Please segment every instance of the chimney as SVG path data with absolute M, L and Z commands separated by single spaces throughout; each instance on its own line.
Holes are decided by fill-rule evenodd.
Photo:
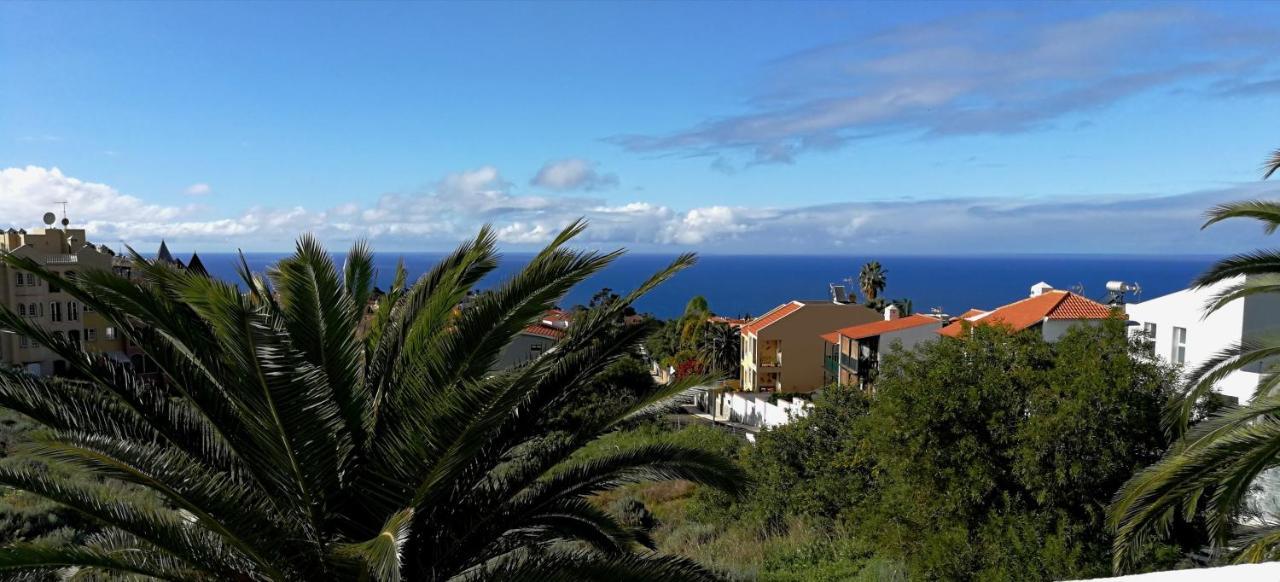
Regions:
M 1051 285 L 1046 282 L 1042 281 L 1030 287 L 1030 297 L 1036 297 L 1054 289 Z
M 895 305 L 891 304 L 884 308 L 884 320 L 889 321 L 895 320 L 899 318 L 900 314 L 899 308 Z

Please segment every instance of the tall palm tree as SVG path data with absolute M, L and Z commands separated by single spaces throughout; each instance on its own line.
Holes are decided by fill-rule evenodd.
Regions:
M 703 331 L 700 341 L 698 358 L 709 371 L 732 379 L 738 377 L 741 359 L 741 337 L 738 330 L 732 326 L 724 323 L 714 323 L 708 325 Z
M 161 379 L 151 382 L 111 359 L 87 353 L 0 307 L 0 328 L 35 338 L 69 363 L 73 378 L 40 378 L 0 369 L 0 403 L 45 427 L 0 467 L 0 484 L 52 500 L 97 520 L 105 528 L 82 547 L 17 543 L 0 548 L 0 570 L 8 575 L 72 568 L 169 580 L 608 580 L 716 578 L 689 560 L 642 551 L 648 537 L 587 501 L 595 493 L 642 480 L 686 479 L 734 492 L 743 478 L 729 461 L 701 450 L 657 442 L 587 454 L 582 447 L 627 423 L 663 413 L 669 400 L 689 385 L 653 386 L 625 410 L 566 429 L 547 421 L 589 395 L 594 377 L 643 339 L 645 327 L 613 327 L 617 312 L 694 260 L 684 255 L 625 298 L 576 320 L 564 339 L 540 358 L 516 370 L 490 372 L 504 345 L 573 287 L 614 260 L 619 253 L 576 252 L 563 248 L 584 226 L 574 223 L 509 280 L 457 308 L 475 284 L 496 267 L 495 238 L 487 227 L 407 288 L 403 274 L 372 316 L 369 334 L 356 334 L 375 278 L 371 250 L 358 242 L 340 269 L 310 235 L 263 279 L 241 263 L 243 289 L 132 255 L 142 279 L 134 282 L 108 272 L 81 272 L 74 282 L 16 255 L 2 256 L 7 265 L 34 273 L 96 311 L 155 364 Z M 96 484 L 132 487 L 161 502 L 161 510 L 109 495 Z M 98 480 L 60 480 L 44 468 L 54 464 Z
M 699 295 L 693 297 L 687 302 L 686 307 L 679 321 L 680 337 L 680 349 L 697 349 L 703 328 L 706 326 L 708 318 L 712 316 L 708 302 L 704 296 Z
M 1168 534 L 1178 522 L 1203 517 L 1213 543 L 1245 562 L 1280 558 L 1280 524 L 1240 519 L 1260 473 L 1280 466 L 1280 370 L 1275 358 L 1280 355 L 1280 337 L 1250 337 L 1221 351 L 1191 372 L 1185 393 L 1169 407 L 1166 424 L 1170 434 L 1181 437 L 1157 463 L 1135 475 L 1117 495 L 1109 513 L 1115 531 L 1114 548 L 1116 570 L 1130 568 L 1137 553 L 1149 541 Z M 1250 295 L 1280 292 L 1280 250 L 1261 250 L 1224 258 L 1195 280 L 1193 287 L 1200 289 L 1230 281 L 1205 306 L 1206 315 Z M 1214 385 L 1233 372 L 1258 364 L 1267 368 L 1249 405 L 1228 408 L 1192 425 L 1193 412 L 1211 393 Z M 1233 218 L 1251 218 L 1262 222 L 1268 234 L 1280 229 L 1280 200 L 1251 200 L 1220 205 L 1208 211 L 1205 227 Z M 1280 166 L 1280 151 L 1267 162 L 1264 175 L 1269 176 Z
M 870 303 L 876 300 L 884 289 L 886 285 L 886 279 L 887 271 L 882 268 L 881 264 L 877 261 L 872 261 L 863 265 L 859 274 L 859 285 L 865 299 L 865 302 Z

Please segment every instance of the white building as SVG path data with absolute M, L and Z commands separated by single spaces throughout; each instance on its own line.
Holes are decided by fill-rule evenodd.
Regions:
M 1136 333 L 1142 333 L 1150 344 L 1154 354 L 1171 363 L 1181 365 L 1190 372 L 1222 350 L 1238 342 L 1280 332 L 1280 294 L 1259 294 L 1232 302 L 1208 316 L 1204 315 L 1204 306 L 1215 294 L 1232 285 L 1243 281 L 1243 276 L 1202 289 L 1187 289 L 1126 306 L 1129 319 L 1137 323 Z M 1230 375 L 1217 385 L 1218 392 L 1245 402 L 1251 398 L 1267 363 L 1260 363 Z

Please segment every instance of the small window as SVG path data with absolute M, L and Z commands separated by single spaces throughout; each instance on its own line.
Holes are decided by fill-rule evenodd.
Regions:
M 39 304 L 35 303 L 31 303 L 28 308 L 28 314 L 31 316 L 38 316 L 43 315 L 43 311 Z
M 96 341 L 96 329 L 92 328 L 86 328 L 84 331 L 84 337 L 85 341 L 90 342 Z
M 58 322 L 62 321 L 62 304 L 59 302 L 50 302 L 49 306 L 50 308 L 50 320 L 54 322 Z
M 26 336 L 21 336 L 20 339 L 20 347 L 25 348 L 29 347 L 30 341 L 28 337 Z
M 1171 359 L 1174 364 L 1185 364 L 1186 354 L 1187 329 L 1179 327 L 1173 327 L 1173 344 L 1172 348 Z
M 1154 355 L 1155 353 L 1157 330 L 1157 323 L 1143 323 L 1142 342 L 1143 346 L 1148 353 Z
M 26 273 L 26 286 L 36 286 L 37 282 L 34 273 Z
M 25 282 L 24 274 L 22 273 L 16 273 L 16 285 L 19 286 L 24 286 L 24 280 Z
M 27 311 L 26 304 L 19 304 L 18 307 L 18 315 L 20 316 L 24 316 L 24 318 L 27 314 Z
M 104 335 L 105 339 L 110 340 L 114 340 L 116 337 L 116 331 L 114 327 L 107 326 L 104 330 Z
M 67 303 L 67 317 L 68 321 L 78 321 L 80 312 L 78 302 L 71 301 Z

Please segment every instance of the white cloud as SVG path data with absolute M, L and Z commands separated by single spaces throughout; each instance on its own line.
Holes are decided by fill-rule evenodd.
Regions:
M 1148 91 L 1180 88 L 1196 83 L 1217 83 L 1223 95 L 1280 91 L 1280 82 L 1255 77 L 1265 73 L 1276 43 L 1273 34 L 1258 34 L 1253 23 L 1227 22 L 1182 6 L 1157 6 L 1152 8 L 1109 10 L 1062 20 L 1048 20 L 1026 12 L 983 12 L 925 25 L 915 25 L 812 49 L 777 61 L 764 71 L 764 79 L 746 109 L 712 116 L 700 123 L 664 134 L 620 135 L 608 139 L 630 151 L 711 157 L 713 168 L 730 171 L 747 164 L 790 163 L 803 152 L 836 149 L 856 139 L 889 133 L 937 136 L 1019 133 L 1044 128 L 1067 116 L 1095 110 Z
M 207 183 L 194 183 L 186 188 L 184 192 L 190 196 L 202 196 L 210 194 L 212 190 L 211 186 Z
M 616 175 L 609 173 L 601 173 L 597 171 L 595 162 L 579 158 L 569 158 L 560 160 L 550 161 L 543 165 L 531 181 L 533 185 L 561 192 L 574 190 L 591 191 L 616 187 L 619 183 Z
M 371 238 L 382 251 L 446 249 L 474 234 L 481 224 L 492 224 L 502 243 L 523 249 L 544 243 L 571 221 L 583 216 L 592 224 L 578 242 L 589 245 L 622 246 L 651 251 L 694 249 L 703 251 L 765 254 L 862 252 L 946 254 L 967 253 L 1054 252 L 1218 253 L 1253 248 L 1267 243 L 1257 226 L 1247 222 L 1222 224 L 1200 232 L 1203 210 L 1225 201 L 1255 197 L 1280 198 L 1280 184 L 1258 183 L 1168 196 L 1142 195 L 1034 200 L 995 197 L 983 198 L 853 202 L 793 207 L 708 206 L 679 209 L 644 201 L 610 204 L 599 198 L 517 195 L 494 167 L 487 167 L 450 174 L 422 193 L 388 193 L 369 203 L 349 202 L 327 209 L 298 206 L 289 208 L 251 207 L 233 216 L 205 217 L 198 207 L 151 204 L 109 186 L 65 176 L 60 170 L 31 167 L 0 169 L 0 212 L 14 229 L 38 226 L 40 215 L 68 201 L 68 218 L 89 230 L 89 240 L 107 242 L 122 240 L 144 249 L 162 238 L 201 250 L 286 249 L 300 232 L 312 231 L 337 248 L 359 237 Z

